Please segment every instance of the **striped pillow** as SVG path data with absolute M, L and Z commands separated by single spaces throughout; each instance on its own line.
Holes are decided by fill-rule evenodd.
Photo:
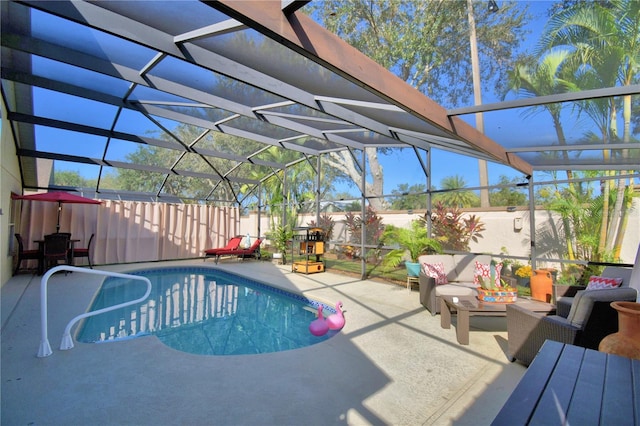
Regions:
M 586 290 L 592 290 L 607 289 L 619 287 L 622 283 L 623 279 L 621 278 L 612 278 L 597 276 L 591 276 L 588 283 Z

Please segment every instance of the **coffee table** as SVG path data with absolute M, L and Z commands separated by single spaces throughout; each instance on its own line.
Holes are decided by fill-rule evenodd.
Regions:
M 457 316 L 456 336 L 459 344 L 465 345 L 469 345 L 469 316 L 506 316 L 506 303 L 493 303 L 483 302 L 479 300 L 474 296 L 456 296 L 457 302 L 454 302 L 454 296 L 440 296 L 441 306 L 440 312 L 442 328 L 449 329 L 451 325 L 451 316 L 454 312 Z M 549 314 L 555 313 L 555 306 L 547 303 L 527 298 L 518 297 L 518 300 L 514 303 L 534 312 L 543 312 Z

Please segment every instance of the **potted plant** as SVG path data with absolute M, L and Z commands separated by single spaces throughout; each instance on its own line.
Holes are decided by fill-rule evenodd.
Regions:
M 518 269 L 519 269 L 524 266 L 523 264 L 516 260 L 511 264 L 511 275 L 515 277 L 517 277 L 516 273 Z
M 492 259 L 490 266 L 490 276 L 488 277 L 478 276 L 478 281 L 481 287 L 477 289 L 479 300 L 486 302 L 499 303 L 512 303 L 516 301 L 518 293 L 516 288 L 511 287 L 504 279 L 497 280 L 498 272 L 496 262 Z
M 420 268 L 418 261 L 418 257 L 423 254 L 432 253 L 440 253 L 442 250 L 440 243 L 436 240 L 427 236 L 427 229 L 417 221 L 412 221 L 411 229 L 401 228 L 391 225 L 387 226 L 381 238 L 384 245 L 397 246 L 385 255 L 382 263 L 384 267 L 393 268 L 399 266 L 406 258 L 405 265 L 409 276 L 418 276 Z
M 518 268 L 515 273 L 518 281 L 518 285 L 527 287 L 529 284 L 530 279 L 532 275 L 532 270 L 531 265 L 525 265 Z
M 513 266 L 516 262 L 512 259 L 508 257 L 503 257 L 501 263 L 502 261 L 502 271 L 507 272 L 507 271 L 511 272 L 512 264 Z M 501 249 L 500 254 L 504 256 L 508 256 L 509 254 L 507 248 L 503 246 Z
M 272 231 L 267 234 L 268 237 L 273 244 L 276 250 L 274 254 L 274 259 L 281 257 L 283 266 L 286 263 L 286 252 L 288 247 L 288 243 L 293 237 L 294 233 L 290 226 L 286 225 L 276 225 Z

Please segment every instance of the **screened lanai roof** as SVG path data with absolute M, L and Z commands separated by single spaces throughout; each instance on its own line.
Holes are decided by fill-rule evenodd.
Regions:
M 211 182 L 210 200 L 231 197 L 237 201 L 243 184 L 255 184 L 286 165 L 265 154 L 268 148 L 295 152 L 293 163 L 338 150 L 356 152 L 368 147 L 407 147 L 421 150 L 442 149 L 510 166 L 528 176 L 536 169 L 602 168 L 626 170 L 638 168 L 638 154 L 605 157 L 602 143 L 575 144 L 569 148 L 559 147 L 553 139 L 537 138 L 535 144 L 517 134 L 510 134 L 495 141 L 475 129 L 464 117 L 472 117 L 478 107 L 444 109 L 313 21 L 298 9 L 307 2 L 269 1 L 206 2 L 194 1 L 2 1 L 2 96 L 20 162 L 24 188 L 41 190 L 51 186 L 38 181 L 45 163 L 76 163 L 95 168 L 101 198 L 119 191 L 99 179 L 112 169 L 129 169 L 164 175 L 164 181 L 191 177 Z M 489 114 L 499 114 L 508 109 L 520 108 L 540 102 L 575 101 L 591 96 L 604 97 L 640 94 L 640 85 L 540 99 L 530 99 L 480 107 Z M 171 154 L 165 164 L 133 162 L 123 154 L 132 152 L 138 144 L 154 145 Z M 172 131 L 178 122 L 191 125 L 195 132 L 188 140 Z M 233 146 L 213 143 L 221 133 L 228 136 Z M 206 166 L 195 171 L 185 166 L 187 158 Z M 559 155 L 548 155 L 566 148 L 572 160 L 568 163 Z M 153 195 L 181 196 L 164 193 L 164 183 Z M 622 151 L 620 143 L 606 148 Z M 247 169 L 261 172 L 249 174 Z

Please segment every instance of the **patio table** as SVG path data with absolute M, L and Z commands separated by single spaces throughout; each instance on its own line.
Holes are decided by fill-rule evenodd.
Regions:
M 44 249 L 45 239 L 39 240 L 33 240 L 33 242 L 38 244 L 38 250 L 40 255 L 38 259 L 38 275 L 43 275 L 45 267 L 44 262 Z M 74 266 L 74 261 L 73 252 L 75 243 L 80 242 L 80 239 L 69 239 L 69 245 L 68 264 Z
M 465 345 L 469 345 L 469 316 L 506 316 L 506 303 L 495 303 L 483 302 L 479 300 L 474 296 L 456 296 L 457 302 L 454 302 L 454 296 L 440 296 L 441 306 L 440 312 L 442 328 L 449 329 L 451 324 L 451 317 L 452 313 L 457 314 L 456 336 L 459 344 Z M 519 297 L 515 303 L 529 310 L 536 312 L 544 312 L 550 314 L 555 313 L 555 306 L 551 304 L 527 298 Z
M 497 426 L 534 424 L 547 425 L 640 425 L 640 361 L 550 340 L 546 340 L 524 375 L 492 423 Z

